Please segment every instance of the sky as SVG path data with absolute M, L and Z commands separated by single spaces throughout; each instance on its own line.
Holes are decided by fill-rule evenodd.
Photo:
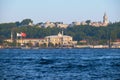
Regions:
M 93 22 L 103 21 L 103 17 L 104 13 L 106 13 L 110 22 L 113 22 L 120 21 L 120 5 L 120 0 L 0 0 L 0 23 L 6 23 L 19 21 L 20 22 L 24 19 L 32 19 L 34 24 L 41 22 L 51 21 L 52 22 L 59 22 L 70 23 L 76 21 L 80 22 L 82 21 L 91 20 Z

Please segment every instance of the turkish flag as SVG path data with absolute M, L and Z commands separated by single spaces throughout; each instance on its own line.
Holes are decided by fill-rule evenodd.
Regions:
M 22 32 L 21 31 L 21 36 L 24 37 L 26 37 L 26 33 Z

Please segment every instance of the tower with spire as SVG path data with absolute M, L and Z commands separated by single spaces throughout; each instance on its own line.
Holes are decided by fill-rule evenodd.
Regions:
M 103 18 L 103 23 L 104 25 L 108 25 L 108 18 L 105 12 Z

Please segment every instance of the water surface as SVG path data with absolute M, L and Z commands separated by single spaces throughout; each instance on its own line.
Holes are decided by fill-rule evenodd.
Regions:
M 45 49 L 33 50 L 27 49 L 29 50 L 19 49 L 0 49 L 0 80 L 120 80 L 120 49 Z

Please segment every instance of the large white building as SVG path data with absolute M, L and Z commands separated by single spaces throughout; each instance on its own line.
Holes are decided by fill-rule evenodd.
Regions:
M 53 44 L 53 46 L 57 46 L 56 45 L 59 47 L 60 46 L 70 46 L 70 47 L 75 45 L 76 43 L 77 45 L 77 41 L 73 41 L 73 38 L 70 36 L 64 35 L 60 33 L 57 34 L 59 35 L 54 35 L 46 36 L 45 38 L 41 39 L 27 39 L 23 38 L 25 39 L 20 38 L 15 40 L 17 43 L 18 44 L 27 45 L 28 44 L 29 45 L 30 44 L 34 46 L 36 46 L 36 44 L 40 46 L 44 44 L 46 44 L 47 47 L 49 47 L 49 44 Z M 11 39 L 6 39 L 5 41 L 12 43 L 14 41 Z
M 62 35 L 59 31 L 58 35 L 56 35 L 46 36 L 45 39 L 47 42 L 47 46 L 50 42 L 51 43 L 55 45 L 68 45 L 69 47 L 69 45 L 73 46 L 73 45 L 77 44 L 77 41 L 73 41 L 73 38 L 71 36 L 63 35 L 63 32 Z

